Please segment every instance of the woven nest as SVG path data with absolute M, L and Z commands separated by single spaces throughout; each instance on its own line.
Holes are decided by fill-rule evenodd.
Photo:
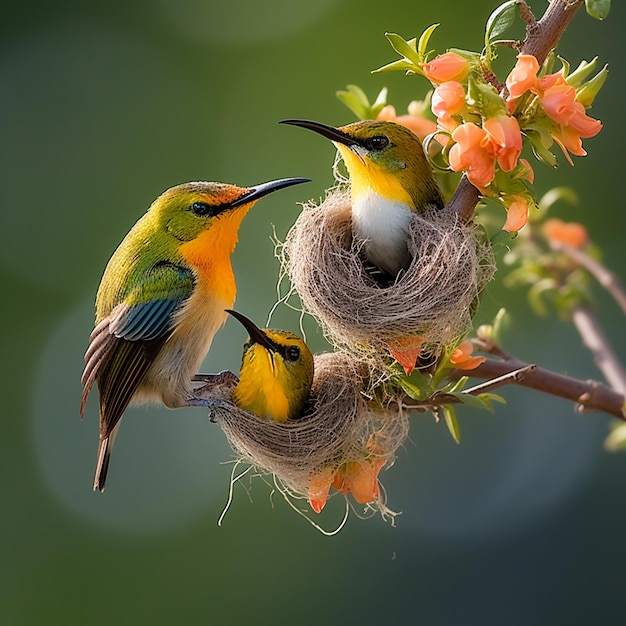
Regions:
M 231 446 L 238 456 L 253 465 L 262 473 L 272 473 L 294 494 L 307 496 L 310 478 L 329 468 L 335 469 L 345 462 L 363 460 L 365 450 L 371 449 L 371 443 L 374 439 L 377 459 L 384 459 L 387 467 L 392 464 L 397 448 L 404 443 L 408 435 L 408 418 L 396 403 L 385 409 L 379 406 L 373 408 L 360 393 L 365 384 L 363 367 L 346 351 L 316 355 L 315 360 L 315 376 L 308 410 L 302 418 L 281 423 L 271 421 L 239 408 L 229 401 L 219 401 L 212 409 L 212 419 L 221 426 Z
M 352 238 L 350 193 L 346 185 L 339 185 L 328 192 L 325 200 L 319 205 L 308 203 L 289 232 L 279 255 L 283 267 L 305 310 L 317 320 L 331 344 L 353 352 L 362 359 L 379 362 L 387 357 L 386 347 L 405 344 L 407 337 L 418 336 L 422 338 L 425 350 L 436 355 L 445 346 L 458 341 L 470 331 L 472 310 L 481 291 L 496 271 L 491 247 L 480 242 L 473 226 L 461 223 L 456 214 L 445 210 L 434 210 L 414 215 L 410 224 L 409 250 L 413 258 L 411 266 L 389 286 L 381 287 L 363 265 L 360 256 L 360 243 Z

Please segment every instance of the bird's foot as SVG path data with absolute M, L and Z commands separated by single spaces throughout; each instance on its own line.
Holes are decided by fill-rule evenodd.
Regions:
M 208 410 L 209 420 L 214 423 L 217 422 L 213 413 L 213 409 L 217 408 L 223 405 L 223 400 L 218 399 L 209 397 L 210 398 L 199 397 L 193 396 L 186 399 L 186 407 L 198 407 L 203 408 Z

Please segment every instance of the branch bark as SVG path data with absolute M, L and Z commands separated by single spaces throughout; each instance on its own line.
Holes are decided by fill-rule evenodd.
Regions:
M 513 379 L 509 382 L 520 385 L 572 401 L 577 404 L 577 411 L 600 411 L 626 421 L 626 399 L 624 394 L 610 388 L 599 382 L 591 380 L 585 381 L 556 373 L 540 367 L 527 371 L 520 380 Z M 495 347 L 477 340 L 477 346 L 481 348 L 484 352 L 501 355 L 503 359 L 488 359 L 473 370 L 456 372 L 455 377 L 467 376 L 484 379 L 493 379 L 511 372 L 525 368 L 528 364 L 514 357 L 507 355 Z
M 560 38 L 576 13 L 584 5 L 584 0 L 552 0 L 541 19 L 537 21 L 527 19 L 526 35 L 520 50 L 520 54 L 529 54 L 536 57 L 540 66 L 544 62 L 551 50 L 555 48 Z M 480 198 L 480 192 L 469 181 L 464 174 L 447 206 L 457 213 L 462 221 L 470 221 Z M 526 2 L 520 2 L 520 10 L 523 16 L 532 15 Z

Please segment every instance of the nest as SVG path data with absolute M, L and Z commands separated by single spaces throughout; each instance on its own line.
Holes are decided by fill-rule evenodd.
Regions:
M 279 256 L 283 267 L 305 310 L 316 319 L 330 343 L 340 349 L 347 349 L 363 359 L 380 363 L 381 358 L 388 359 L 386 348 L 406 344 L 407 337 L 420 337 L 426 351 L 436 355 L 446 346 L 459 341 L 471 328 L 472 310 L 481 291 L 496 271 L 491 246 L 480 243 L 473 225 L 463 224 L 455 213 L 443 209 L 427 211 L 413 216 L 410 226 L 409 250 L 413 258 L 412 265 L 389 286 L 381 287 L 363 265 L 360 256 L 361 242 L 353 240 L 351 226 L 351 209 L 349 189 L 343 184 L 328 191 L 326 198 L 319 206 L 312 202 L 307 204 L 288 234 Z
M 326 470 L 336 470 L 341 464 L 352 461 L 362 461 L 367 454 L 373 454 L 388 467 L 392 464 L 397 448 L 404 443 L 408 435 L 408 418 L 397 403 L 384 407 L 369 401 L 361 393 L 366 384 L 366 369 L 345 351 L 318 355 L 315 358 L 315 375 L 309 406 L 303 417 L 282 423 L 276 423 L 239 408 L 229 401 L 219 400 L 212 409 L 212 419 L 220 425 L 235 453 L 254 466 L 262 473 L 273 473 L 291 493 L 307 497 L 311 478 Z

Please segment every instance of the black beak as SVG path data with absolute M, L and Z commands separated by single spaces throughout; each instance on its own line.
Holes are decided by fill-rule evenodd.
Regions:
M 280 189 L 307 182 L 310 182 L 310 179 L 304 178 L 286 178 L 263 183 L 249 188 L 244 194 L 232 202 L 228 205 L 233 208 L 255 201 L 268 194 Z
M 298 119 L 285 119 L 278 122 L 280 123 L 303 127 L 313 131 L 333 141 L 349 146 L 360 145 L 359 142 L 337 128 L 332 126 L 310 120 Z
M 270 340 L 268 336 L 248 318 L 242 314 L 237 312 L 237 311 L 226 309 L 226 312 L 237 319 L 244 327 L 248 331 L 250 340 L 252 343 L 256 343 L 264 347 L 268 350 L 274 352 L 278 350 L 278 346 Z

